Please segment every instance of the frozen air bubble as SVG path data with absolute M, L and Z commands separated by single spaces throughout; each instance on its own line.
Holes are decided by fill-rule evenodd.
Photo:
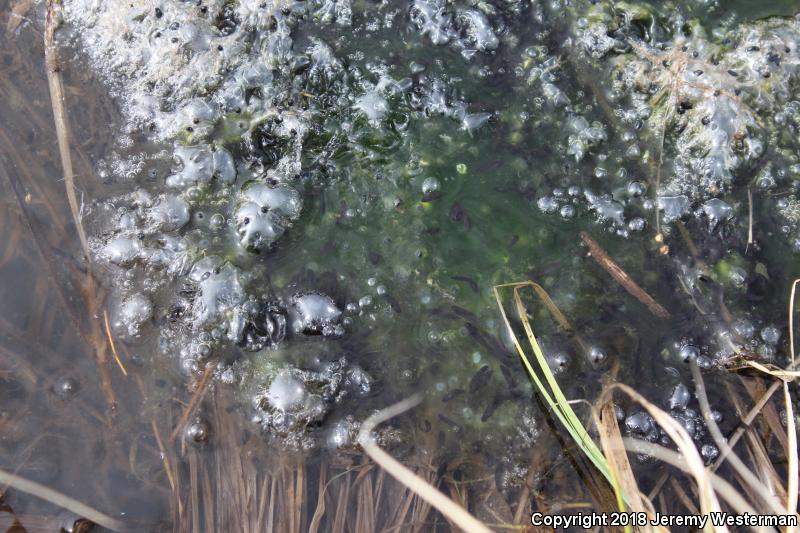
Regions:
M 550 196 L 542 196 L 537 201 L 537 206 L 542 212 L 547 213 L 554 213 L 559 209 L 559 205 L 556 199 Z
M 627 186 L 627 193 L 632 197 L 639 197 L 643 196 L 646 191 L 646 187 L 645 184 L 639 181 L 630 181 Z
M 245 293 L 239 279 L 239 270 L 228 262 L 223 263 L 221 259 L 215 256 L 209 256 L 201 259 L 193 266 L 189 274 L 190 279 L 199 285 L 199 293 L 193 303 L 193 317 L 197 325 L 204 325 L 216 319 L 223 313 L 240 304 L 244 299 Z
M 454 27 L 452 15 L 446 11 L 446 3 L 442 0 L 414 0 L 409 13 L 409 16 L 412 23 L 422 35 L 427 35 L 435 45 L 442 45 L 446 44 L 456 37 L 456 32 Z
M 591 207 L 596 213 L 600 221 L 611 221 L 620 227 L 624 225 L 624 209 L 622 205 L 606 195 L 596 195 L 589 191 L 585 191 L 584 195 Z
M 101 260 L 112 263 L 119 266 L 130 266 L 138 259 L 142 250 L 141 244 L 138 239 L 131 237 L 119 236 L 109 241 L 101 250 L 99 254 Z
M 690 437 L 694 438 L 697 433 L 697 421 L 693 418 L 689 416 L 683 415 L 674 415 L 674 419 L 678 421 L 685 430 Z
M 353 106 L 357 110 L 364 114 L 371 123 L 375 124 L 383 120 L 390 110 L 388 101 L 381 93 L 378 86 L 357 98 Z
M 774 345 L 764 344 L 757 347 L 757 351 L 758 355 L 763 359 L 768 360 L 773 360 L 776 351 Z
M 682 217 L 689 212 L 690 205 L 690 201 L 688 197 L 681 195 L 677 196 L 659 196 L 657 202 L 659 209 L 663 211 L 664 215 L 664 222 L 669 223 Z
M 193 444 L 204 444 L 209 440 L 210 434 L 210 429 L 207 423 L 200 421 L 195 421 L 186 427 L 185 432 L 185 436 L 187 441 Z
M 590 362 L 595 365 L 600 365 L 606 360 L 608 356 L 607 352 L 603 349 L 599 347 L 594 346 L 589 349 L 588 355 Z
M 153 311 L 153 306 L 150 300 L 144 295 L 140 293 L 135 293 L 124 300 L 113 309 L 113 317 L 112 319 L 115 331 L 119 334 L 131 337 L 135 337 L 139 335 L 142 325 L 152 317 Z
M 354 365 L 348 370 L 344 385 L 358 397 L 363 397 L 369 394 L 372 389 L 373 380 L 371 376 L 359 366 Z
M 719 223 L 723 223 L 732 218 L 733 210 L 731 206 L 718 198 L 713 198 L 702 205 L 701 209 L 708 219 L 709 231 L 713 231 Z
M 299 379 L 295 377 L 288 372 L 282 372 L 275 377 L 270 385 L 266 395 L 267 400 L 270 406 L 275 409 L 283 412 L 300 410 L 303 406 L 307 396 L 307 392 L 304 383 Z
M 292 305 L 294 313 L 293 328 L 296 333 L 317 334 L 324 333 L 325 328 L 329 327 L 338 321 L 341 316 L 341 312 L 336 306 L 334 301 L 329 296 L 318 293 L 308 293 L 296 295 L 292 298 Z
M 646 221 L 640 217 L 636 217 L 631 219 L 628 223 L 628 230 L 632 232 L 640 232 L 644 230 L 646 226 Z
M 466 35 L 466 41 L 472 46 L 480 51 L 489 51 L 497 49 L 499 45 L 499 40 L 486 17 L 480 11 L 474 10 L 466 10 L 458 12 L 457 21 Z
M 708 370 L 712 368 L 713 364 L 712 360 L 705 356 L 701 356 L 697 358 L 697 363 L 698 367 L 702 370 Z
M 245 188 L 243 192 L 243 198 L 260 206 L 292 220 L 299 216 L 302 205 L 299 194 L 295 189 L 286 185 L 279 185 L 272 187 L 264 184 L 256 183 Z
M 67 400 L 75 396 L 78 392 L 80 388 L 78 381 L 71 377 L 64 377 L 57 380 L 53 387 L 53 392 L 63 400 Z
M 569 363 L 569 357 L 565 354 L 560 352 L 548 357 L 547 356 L 548 364 L 553 372 L 554 373 L 560 373 L 564 371 L 568 367 Z
M 225 224 L 225 218 L 221 213 L 216 213 L 210 217 L 209 222 L 209 226 L 211 230 L 217 231 L 223 228 Z
M 224 183 L 232 183 L 236 177 L 236 171 L 231 154 L 222 148 L 215 148 L 208 145 L 198 145 L 196 146 L 176 146 L 174 150 L 174 157 L 181 166 L 180 170 L 166 178 L 166 186 L 173 188 L 185 188 L 192 185 L 207 184 L 215 177 Z
M 738 335 L 744 339 L 751 339 L 756 332 L 756 329 L 752 322 L 748 320 L 738 320 L 733 323 L 733 331 Z
M 242 194 L 243 200 L 236 209 L 235 216 L 240 243 L 244 248 L 254 250 L 264 250 L 270 248 L 283 234 L 287 225 L 299 216 L 302 204 L 298 193 L 293 188 L 283 185 L 272 187 L 260 183 L 247 186 Z
M 350 431 L 352 424 L 349 424 L 345 421 L 338 421 L 329 430 L 326 438 L 327 446 L 332 449 L 336 449 L 347 446 L 351 443 Z

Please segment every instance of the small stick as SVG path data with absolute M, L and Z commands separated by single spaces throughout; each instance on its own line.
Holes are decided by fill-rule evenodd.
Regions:
M 637 299 L 646 306 L 652 314 L 662 319 L 668 319 L 671 315 L 634 281 L 617 263 L 613 261 L 603 249 L 586 232 L 580 232 L 581 240 L 589 247 L 591 257 L 618 282 L 626 291 Z
M 174 443 L 180 432 L 185 426 L 202 399 L 209 382 L 213 374 L 214 367 L 210 365 L 206 367 L 206 368 L 189 403 L 175 428 L 172 433 L 169 440 L 170 444 Z
M 44 42 L 46 69 L 55 126 L 65 183 L 68 202 L 81 244 L 88 263 L 90 262 L 88 244 L 80 217 L 80 213 L 75 192 L 74 180 L 75 176 L 70 149 L 69 130 L 64 102 L 65 102 L 63 82 L 55 42 L 55 33 L 60 21 L 60 10 L 61 6 L 59 0 L 48 0 L 46 4 L 46 18 Z

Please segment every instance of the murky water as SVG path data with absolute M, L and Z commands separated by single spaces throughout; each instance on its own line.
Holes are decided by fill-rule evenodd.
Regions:
M 541 342 L 567 397 L 594 400 L 609 377 L 632 386 L 682 419 L 710 461 L 715 453 L 690 394 L 689 358 L 706 370 L 713 404 L 730 430 L 736 420 L 726 399 L 727 367 L 739 357 L 786 364 L 788 287 L 797 272 L 796 55 L 800 41 L 795 2 L 643 3 L 613 10 L 608 3 L 328 3 L 271 5 L 269 17 L 244 7 L 135 6 L 115 24 L 130 25 L 117 59 L 104 56 L 109 19 L 81 19 L 86 2 L 66 2 L 67 20 L 60 45 L 79 192 L 92 260 L 90 279 L 66 200 L 43 60 L 43 6 L 4 8 L 0 86 L 3 212 L 0 297 L 0 467 L 55 488 L 142 529 L 302 530 L 315 523 L 331 530 L 372 530 L 412 523 L 419 529 L 444 528 L 442 519 L 412 498 L 403 512 L 395 512 L 391 494 L 405 494 L 363 459 L 354 443 L 360 422 L 376 410 L 421 391 L 424 404 L 382 430 L 379 441 L 455 494 L 488 523 L 511 522 L 529 499 L 570 502 L 575 476 L 502 326 L 492 287 L 529 278 L 543 285 L 582 340 L 560 331 L 534 299 L 528 303 Z M 660 320 L 587 256 L 580 233 L 587 232 L 671 315 Z M 29 530 L 75 520 L 57 507 L 11 490 L 2 500 Z M 634 406 L 620 405 L 626 431 L 658 441 L 665 437 Z M 212 80 L 190 59 L 217 50 L 225 69 Z M 139 72 L 129 63 L 146 41 L 151 68 Z M 724 103 L 706 105 L 705 75 Z M 659 469 L 643 460 L 644 480 Z M 736 68 L 737 83 L 721 77 Z M 211 38 L 202 30 L 213 15 Z

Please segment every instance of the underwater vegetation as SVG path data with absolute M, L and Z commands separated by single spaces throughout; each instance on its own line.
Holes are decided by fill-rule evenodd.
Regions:
M 118 112 L 94 168 L 97 187 L 81 198 L 80 218 L 92 267 L 107 293 L 107 336 L 155 374 L 172 368 L 197 390 L 172 436 L 200 449 L 218 436 L 222 422 L 199 406 L 206 388 L 229 394 L 235 407 L 227 410 L 272 451 L 346 454 L 375 445 L 411 457 L 420 449 L 435 450 L 440 465 L 486 463 L 495 490 L 515 506 L 516 521 L 550 473 L 532 467 L 531 455 L 554 427 L 564 428 L 611 490 L 614 506 L 650 510 L 630 480 L 676 450 L 689 458 L 706 510 L 715 507 L 699 473 L 730 455 L 716 433 L 734 431 L 742 412 L 725 389 L 730 372 L 778 372 L 789 400 L 767 423 L 793 427 L 793 331 L 787 326 L 788 288 L 800 262 L 800 19 L 795 6 L 729 9 L 725 2 L 505 1 L 211 0 L 134 0 L 120 4 L 93 0 L 62 0 L 57 41 L 71 68 L 92 71 Z M 415 409 L 364 433 L 362 423 L 382 408 L 416 394 L 423 399 Z M 538 298 L 503 307 L 499 297 L 532 286 Z M 637 454 L 622 462 L 607 446 L 616 437 Z M 529 359 L 518 340 L 527 337 L 535 354 Z M 567 398 L 597 403 L 592 413 Z M 786 435 L 783 458 L 793 462 Z M 773 499 L 758 509 L 775 510 Z

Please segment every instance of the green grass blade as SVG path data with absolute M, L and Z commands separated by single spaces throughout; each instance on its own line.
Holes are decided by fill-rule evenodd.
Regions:
M 495 286 L 494 292 L 502 317 L 517 351 L 525 367 L 537 390 L 576 443 L 587 457 L 614 488 L 618 486 L 611 472 L 608 464 L 601 450 L 591 438 L 566 398 L 550 368 L 532 329 L 519 292 L 519 288 L 527 286 L 534 288 L 535 284 L 531 282 Z M 505 287 L 514 287 L 514 301 L 517 312 L 534 353 L 539 369 L 549 387 L 545 386 L 529 359 L 512 328 L 498 290 Z

